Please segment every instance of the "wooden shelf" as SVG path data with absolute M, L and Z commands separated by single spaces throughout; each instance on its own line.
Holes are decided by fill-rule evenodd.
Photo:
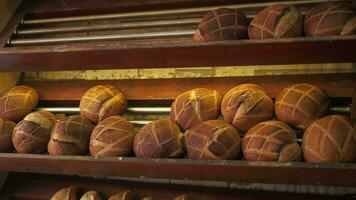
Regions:
M 142 159 L 129 157 L 121 158 L 99 158 L 88 156 L 55 156 L 28 154 L 2 153 L 0 156 L 0 171 L 44 173 L 51 174 L 82 175 L 100 176 L 104 177 L 111 176 L 146 178 L 171 179 L 214 181 L 249 183 L 289 184 L 302 185 L 350 186 L 356 186 L 356 164 L 319 164 L 297 163 L 259 162 L 235 161 L 203 161 L 183 159 Z
M 200 43 L 188 42 L 181 42 L 167 43 L 147 41 L 139 41 L 128 43 L 116 41 L 95 43 L 76 44 L 54 45 L 23 47 L 12 47 L 0 49 L 0 71 L 42 71 L 65 70 L 94 69 L 153 68 L 183 67 L 204 66 L 223 66 L 256 65 L 297 64 L 326 63 L 352 63 L 356 62 L 356 36 L 349 36 L 345 37 L 303 38 L 229 41 Z

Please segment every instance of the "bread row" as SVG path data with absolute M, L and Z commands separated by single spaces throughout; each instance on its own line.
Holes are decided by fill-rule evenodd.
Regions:
M 294 161 L 301 160 L 303 151 L 305 161 L 314 163 L 323 162 L 353 162 L 356 157 L 356 139 L 354 127 L 349 117 L 338 115 L 332 115 L 319 119 L 326 114 L 331 101 L 326 93 L 318 87 L 305 83 L 288 86 L 276 97 L 275 106 L 272 100 L 260 86 L 253 84 L 242 84 L 233 88 L 222 97 L 218 91 L 204 88 L 193 89 L 178 96 L 172 104 L 171 119 L 156 120 L 145 126 L 136 134 L 132 125 L 119 115 L 125 111 L 127 104 L 125 96 L 117 89 L 112 86 L 104 86 L 100 85 L 89 89 L 83 96 L 80 105 L 81 115 L 70 116 L 57 122 L 53 114 L 45 111 L 32 112 L 27 115 L 17 124 L 6 119 L 18 119 L 24 114 L 32 110 L 38 100 L 38 96 L 34 90 L 25 86 L 17 86 L 6 93 L 0 98 L 0 102 L 5 98 L 1 106 L 5 108 L 0 114 L 4 119 L 0 120 L 0 150 L 4 152 L 11 151 L 12 144 L 19 153 L 42 153 L 47 151 L 52 155 L 79 155 L 86 154 L 89 150 L 92 156 L 129 156 L 133 150 L 136 156 L 147 158 L 168 158 L 183 157 L 186 151 L 189 159 L 234 159 L 238 158 L 242 150 L 245 160 L 286 161 Z M 292 127 L 305 130 L 301 149 L 297 143 L 296 136 Z M 217 120 L 221 109 L 223 120 Z M 274 111 L 278 120 L 272 120 Z M 12 113 L 8 110 L 18 110 Z M 30 100 L 36 96 L 37 100 Z
M 104 200 L 104 198 L 101 194 L 96 191 L 89 191 L 85 193 L 79 198 L 78 197 L 79 195 L 78 188 L 73 186 L 69 186 L 71 187 L 64 188 L 58 191 L 52 196 L 50 200 Z M 136 195 L 133 192 L 129 191 L 123 191 L 125 192 L 118 193 L 108 198 L 108 200 L 131 200 L 138 199 Z M 193 198 L 187 195 L 183 194 L 176 197 L 174 200 L 193 200 Z M 141 200 L 154 200 L 154 198 L 150 197 L 146 197 Z
M 278 4 L 270 6 L 260 11 L 250 23 L 248 18 L 240 11 L 235 9 L 221 8 L 212 11 L 206 14 L 202 19 L 194 35 L 194 41 L 212 41 L 227 40 L 244 39 L 248 38 L 253 39 L 281 38 L 294 37 L 299 37 L 304 35 L 314 37 L 338 35 L 351 35 L 356 33 L 356 10 L 355 6 L 349 3 L 341 2 L 323 2 L 310 9 L 305 18 L 296 7 L 290 5 Z

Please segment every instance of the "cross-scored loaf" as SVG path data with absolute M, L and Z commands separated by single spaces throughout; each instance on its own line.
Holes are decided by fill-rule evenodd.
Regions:
M 227 92 L 223 98 L 221 105 L 221 112 L 224 120 L 231 124 L 240 131 L 246 132 L 253 126 L 260 122 L 272 119 L 273 113 L 273 101 L 265 92 L 260 86 L 253 84 L 242 84 L 233 88 Z
M 48 150 L 49 154 L 54 155 L 80 155 L 86 153 L 88 150 L 90 135 L 94 127 L 88 120 L 78 115 L 70 116 L 58 122 L 57 122 L 52 131 L 50 140 L 48 144 Z
M 26 86 L 16 86 L 11 89 L 0 96 L 0 118 L 4 118 L 13 121 L 17 122 L 21 120 L 35 108 L 39 100 L 39 97 L 37 93 L 33 88 Z
M 314 121 L 327 113 L 330 104 L 330 100 L 326 93 L 321 89 L 313 85 L 308 84 L 304 83 L 299 84 L 293 85 L 286 88 L 276 97 L 275 106 L 275 113 L 278 119 L 279 120 L 284 122 L 297 128 L 304 130 Z
M 247 38 L 247 32 L 248 20 L 245 15 L 241 12 L 235 9 L 223 8 L 218 8 L 220 9 L 213 10 L 207 13 L 203 18 L 199 24 L 197 29 L 194 35 L 194 41 L 212 41 L 227 40 L 242 39 Z
M 303 35 L 303 18 L 301 14 L 297 8 L 293 6 L 287 5 L 277 4 L 268 7 L 259 12 L 249 25 L 248 30 L 249 37 L 252 39 L 280 38 L 293 37 L 297 37 Z
M 95 123 L 100 121 L 110 116 L 115 115 L 122 115 L 125 111 L 127 107 L 127 102 L 126 98 L 122 92 L 113 86 L 109 85 L 99 85 L 89 89 L 82 97 L 80 103 L 80 112 L 82 116 L 86 118 Z
M 307 14 L 305 18 L 304 23 L 305 34 L 308 36 L 320 36 L 343 35 L 347 35 L 356 34 L 356 13 L 355 9 L 352 5 L 347 3 L 333 2 L 324 2 L 317 5 L 310 10 Z
M 301 160 L 301 149 L 297 142 L 296 136 L 293 130 L 286 124 L 282 122 L 278 121 L 271 120 L 269 121 L 261 122 L 256 125 L 249 130 L 244 137 L 242 141 L 242 149 L 244 156 L 245 160 L 256 161 L 273 161 L 286 162 L 297 161 Z
M 50 200 L 77 200 L 77 193 L 78 189 L 75 187 L 71 186 L 71 187 L 64 188 L 58 191 L 52 196 Z
M 137 157 L 150 158 L 170 158 L 182 156 L 184 153 L 184 138 L 183 134 L 175 123 L 168 119 L 159 119 L 161 120 L 156 120 L 146 125 L 140 129 L 139 133 L 135 135 L 134 142 L 134 151 Z
M 135 196 L 131 191 L 124 191 L 126 192 L 122 192 L 114 195 L 109 198 L 108 200 L 133 200 Z
M 81 200 L 103 200 L 103 199 L 99 193 L 95 191 L 89 191 L 85 193 L 80 199 Z
M 172 104 L 171 109 L 171 119 L 178 124 L 181 129 L 185 131 L 204 121 L 215 119 L 217 118 L 220 110 L 221 96 L 219 92 L 215 90 L 211 90 L 206 88 L 197 88 L 186 92 L 178 96 Z
M 16 123 L 12 122 L 12 121 L 0 118 L 0 152 L 9 152 L 13 149 L 12 138 L 12 134 L 13 130 L 16 125 Z
M 36 112 L 33 112 L 27 115 L 23 120 L 18 123 L 14 129 L 12 136 L 12 141 L 15 148 L 19 153 L 41 153 L 47 150 L 47 146 L 50 138 L 51 131 L 53 127 L 56 122 L 56 118 L 52 113 L 45 111 L 40 111 Z
M 132 150 L 134 135 L 135 137 L 135 132 L 134 128 L 131 123 L 126 120 L 120 116 L 116 115 L 117 116 L 111 116 L 105 119 L 98 124 L 93 131 L 91 135 L 90 143 L 89 147 L 90 149 L 90 153 L 94 156 L 126 156 L 130 154 Z
M 197 125 L 185 133 L 185 141 L 189 159 L 198 159 L 219 160 L 235 159 L 240 153 L 241 144 L 241 140 L 239 132 L 232 126 L 226 122 L 222 120 L 208 120 L 210 121 L 203 122 Z
M 305 132 L 303 136 L 302 148 L 303 148 L 304 157 L 307 162 L 314 163 L 349 162 L 356 161 L 356 134 L 355 127 L 353 126 L 350 118 L 346 116 L 340 115 L 330 115 L 316 121 L 309 126 Z

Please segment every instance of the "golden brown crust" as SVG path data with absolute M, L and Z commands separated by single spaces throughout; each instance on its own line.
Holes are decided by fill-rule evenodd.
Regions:
M 9 152 L 13 149 L 12 138 L 12 134 L 13 130 L 16 125 L 16 123 L 12 122 L 12 121 L 0 118 L 0 152 Z
M 303 140 L 302 145 L 305 161 L 312 163 L 319 163 L 342 162 L 351 162 L 356 161 L 356 133 L 354 125 L 353 126 L 351 120 L 349 117 L 341 115 L 330 115 L 316 121 L 309 126 L 303 136 Z
M 303 18 L 301 14 L 297 8 L 293 6 L 287 5 L 277 4 L 268 7 L 259 12 L 249 25 L 248 30 L 249 37 L 252 39 L 278 38 L 293 37 L 297 37 L 303 35 Z
M 356 30 L 354 26 L 355 25 L 352 21 L 355 16 L 355 10 L 352 5 L 347 3 L 333 2 L 324 2 L 317 5 L 310 10 L 307 14 L 305 18 L 304 23 L 305 34 L 308 36 L 322 36 L 341 35 L 345 35 L 354 34 Z M 345 24 L 347 26 L 345 29 Z
M 304 83 L 293 85 L 286 88 L 276 97 L 275 106 L 275 113 L 278 120 L 282 121 L 297 128 L 304 130 L 314 121 L 320 117 L 324 116 L 328 110 L 330 104 L 330 100 L 326 93 L 321 89 L 313 85 L 308 84 Z
M 35 108 L 38 102 L 39 98 L 38 94 L 37 93 L 34 89 L 27 86 L 17 86 L 2 94 L 0 97 L 0 118 L 4 118 L 13 121 L 17 122 L 21 120 Z
M 80 199 L 81 200 L 103 200 L 103 199 L 99 193 L 95 191 L 89 191 L 85 193 Z
M 58 191 L 52 196 L 50 200 L 77 200 L 77 190 L 79 190 L 75 187 L 71 186 L 70 187 L 64 188 Z
M 50 134 L 55 122 L 55 117 L 53 114 L 46 111 L 40 111 L 36 112 L 33 112 L 29 114 L 21 121 L 15 126 L 12 136 L 12 141 L 15 148 L 19 153 L 41 153 L 46 151 L 48 142 L 50 138 Z
M 88 120 L 78 115 L 70 116 L 58 122 L 57 122 L 52 131 L 50 140 L 48 144 L 48 150 L 49 154 L 54 155 L 80 155 L 86 153 L 88 150 L 90 135 L 94 127 Z
M 126 192 L 119 193 L 112 196 L 107 200 L 133 200 L 135 195 L 132 192 L 128 191 L 124 191 Z
M 89 89 L 82 97 L 80 103 L 80 112 L 82 116 L 86 118 L 95 123 L 100 121 L 110 116 L 117 115 L 122 115 L 125 111 L 127 107 L 127 102 L 126 98 L 122 92 L 113 86 L 109 85 L 99 85 Z
M 286 124 L 282 122 L 278 121 L 271 120 L 269 121 L 261 122 L 256 125 L 249 130 L 244 137 L 242 141 L 242 150 L 244 154 L 244 159 L 252 161 L 277 161 L 284 162 L 299 161 L 301 157 L 301 151 L 299 146 L 296 140 L 296 136 L 293 130 Z
M 235 9 L 220 8 L 215 10 L 208 12 L 203 18 L 199 24 L 198 28 L 195 33 L 193 39 L 196 41 L 212 41 L 227 40 L 242 39 L 247 38 L 247 32 L 248 20 L 245 15 L 241 12 Z
M 222 120 L 208 120 L 210 121 L 203 122 L 188 130 L 185 134 L 185 141 L 189 159 L 204 159 L 219 160 L 234 159 L 240 154 L 241 142 L 240 136 L 237 130 L 232 126 L 226 122 Z
M 117 116 L 111 116 L 105 119 L 98 124 L 93 131 L 91 135 L 89 149 L 90 147 L 90 153 L 94 156 L 126 156 L 130 154 L 132 150 L 134 135 L 135 137 L 135 132 L 134 128 L 131 123 L 126 120 L 120 116 L 116 115 Z
M 185 131 L 193 127 L 201 122 L 217 118 L 220 111 L 221 97 L 220 93 L 218 91 L 205 88 L 197 88 L 192 90 L 185 92 L 177 97 L 172 104 L 171 109 L 171 120 L 177 123 L 182 130 Z
M 233 88 L 227 92 L 223 98 L 221 105 L 221 112 L 224 120 L 231 124 L 240 131 L 246 132 L 253 126 L 260 122 L 272 119 L 273 113 L 273 103 L 272 99 L 268 96 L 260 86 L 253 84 L 242 84 Z
M 184 152 L 184 138 L 183 134 L 175 123 L 170 120 L 166 119 L 161 119 L 152 122 L 146 125 L 140 129 L 139 133 L 135 136 L 134 143 L 134 150 L 137 157 L 152 158 L 170 158 L 182 156 Z

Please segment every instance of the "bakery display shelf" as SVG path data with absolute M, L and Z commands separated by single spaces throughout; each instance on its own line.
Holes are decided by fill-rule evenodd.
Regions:
M 0 153 L 0 171 L 41 173 L 50 174 L 81 175 L 101 176 L 102 177 L 111 176 L 145 178 L 166 179 L 200 180 L 207 181 L 217 181 L 247 183 L 293 184 L 296 185 L 314 185 L 355 187 L 356 165 L 352 164 L 320 164 L 296 163 L 256 162 L 251 162 L 238 160 L 218 161 L 211 161 L 180 159 L 143 159 L 131 157 L 116 157 L 100 158 L 89 156 L 55 156 L 30 154 Z

